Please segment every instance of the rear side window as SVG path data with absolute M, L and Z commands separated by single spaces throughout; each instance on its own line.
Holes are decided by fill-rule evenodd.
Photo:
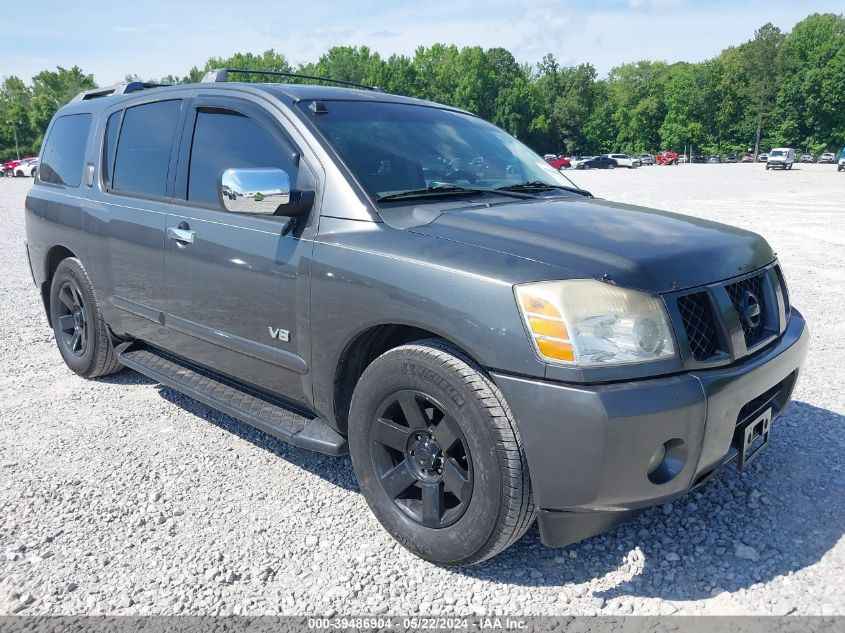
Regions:
M 93 117 L 89 114 L 64 115 L 56 119 L 46 140 L 39 169 L 39 178 L 42 182 L 73 187 L 78 187 L 81 181 L 84 165 L 85 148 Z
M 118 141 L 111 182 L 111 188 L 117 191 L 162 197 L 166 195 L 168 169 L 174 134 L 180 116 L 181 100 L 171 100 L 135 106 L 126 110 Z
M 219 205 L 218 186 L 223 171 L 230 168 L 275 167 L 287 172 L 293 185 L 297 180 L 297 170 L 290 158 L 256 122 L 236 112 L 216 110 L 201 111 L 197 113 L 191 152 L 188 187 L 188 201 L 212 205 Z

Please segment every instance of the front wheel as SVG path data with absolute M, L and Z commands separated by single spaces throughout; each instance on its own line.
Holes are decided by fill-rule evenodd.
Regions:
M 527 463 L 515 422 L 501 393 L 479 366 L 461 352 L 438 339 L 428 339 L 387 351 L 367 368 L 355 388 L 349 415 L 349 443 L 353 466 L 364 497 L 381 525 L 401 544 L 415 554 L 437 564 L 456 566 L 474 564 L 496 555 L 520 538 L 533 522 L 535 515 Z
M 123 369 L 115 354 L 108 328 L 103 318 L 87 273 L 78 259 L 69 257 L 60 263 L 52 279 L 50 297 L 50 308 L 51 320 L 58 348 L 67 366 L 76 373 L 88 379 L 119 372 Z

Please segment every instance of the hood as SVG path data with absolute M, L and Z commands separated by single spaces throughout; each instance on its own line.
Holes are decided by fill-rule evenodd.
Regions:
M 775 257 L 766 241 L 757 234 L 722 224 L 663 211 L 592 199 L 553 199 L 499 204 L 488 207 L 475 206 L 439 214 L 431 223 L 410 228 L 414 232 L 485 248 L 544 263 L 563 269 L 566 278 L 600 278 L 605 275 L 621 286 L 657 292 L 681 289 L 719 281 L 767 265 Z

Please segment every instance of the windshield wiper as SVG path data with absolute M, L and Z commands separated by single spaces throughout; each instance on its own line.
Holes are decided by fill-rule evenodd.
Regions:
M 538 192 L 549 191 L 555 189 L 562 190 L 588 197 L 594 197 L 589 191 L 576 187 L 570 187 L 562 185 L 552 184 L 539 181 L 529 181 L 521 183 L 506 186 L 497 188 L 498 191 L 529 192 Z
M 437 197 L 447 195 L 473 195 L 490 194 L 523 199 L 527 197 L 516 192 L 509 192 L 505 189 L 489 189 L 467 188 L 456 185 L 445 184 L 441 184 L 422 189 L 408 190 L 385 195 L 378 197 L 375 202 L 381 202 L 395 200 L 407 199 L 419 197 Z

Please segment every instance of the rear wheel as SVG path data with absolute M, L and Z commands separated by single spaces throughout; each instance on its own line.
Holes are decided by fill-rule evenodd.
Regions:
M 389 350 L 367 368 L 356 387 L 350 409 L 349 428 L 350 455 L 362 492 L 379 522 L 400 543 L 418 556 L 439 564 L 458 566 L 478 563 L 499 553 L 520 538 L 532 523 L 535 515 L 526 460 L 518 432 L 508 407 L 498 389 L 473 361 L 443 341 L 431 339 Z
M 608 169 L 615 169 L 616 165 L 616 163 L 612 162 L 608 164 Z
M 59 350 L 65 362 L 72 371 L 86 378 L 93 378 L 118 372 L 124 369 L 116 357 L 106 323 L 103 318 L 87 273 L 77 258 L 67 258 L 60 263 L 52 279 L 50 298 L 51 321 Z

